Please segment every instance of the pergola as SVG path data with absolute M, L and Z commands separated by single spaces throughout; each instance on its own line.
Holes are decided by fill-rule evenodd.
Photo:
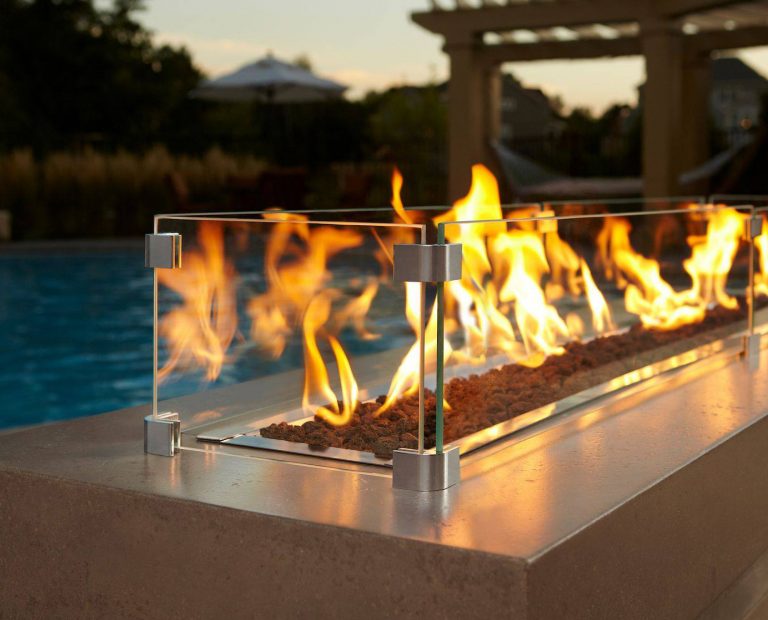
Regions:
M 450 60 L 449 109 L 449 191 L 451 200 L 465 193 L 471 165 L 480 161 L 493 166 L 492 142 L 497 138 L 499 129 L 500 64 L 507 62 L 564 59 L 583 59 L 644 55 L 647 79 L 643 95 L 643 158 L 644 192 L 648 197 L 673 195 L 679 191 L 678 176 L 709 159 L 708 132 L 710 60 L 714 51 L 768 45 L 768 0 L 484 0 L 454 0 L 450 7 L 431 0 L 431 10 L 412 14 L 412 19 L 424 28 L 445 38 L 444 49 Z

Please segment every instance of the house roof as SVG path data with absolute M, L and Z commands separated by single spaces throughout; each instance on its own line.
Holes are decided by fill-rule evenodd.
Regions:
M 735 57 L 723 57 L 715 59 L 712 63 L 712 80 L 715 82 L 740 81 L 751 81 L 764 83 L 768 84 L 768 80 L 762 75 L 749 65 L 739 58 Z
M 550 99 L 542 89 L 526 87 L 521 83 L 511 74 L 505 73 L 503 76 L 503 85 L 502 87 L 504 95 L 515 95 L 530 100 L 535 106 L 545 108 L 554 115 L 557 114 Z
M 713 59 L 711 66 L 711 78 L 713 84 L 729 82 L 750 82 L 768 87 L 768 81 L 765 77 L 744 61 L 737 57 L 721 57 Z M 641 96 L 645 86 L 645 81 L 638 86 Z

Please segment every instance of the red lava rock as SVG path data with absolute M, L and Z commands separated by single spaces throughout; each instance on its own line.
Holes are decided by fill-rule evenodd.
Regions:
M 623 334 L 597 338 L 588 342 L 569 342 L 563 355 L 548 357 L 539 368 L 530 368 L 516 364 L 508 364 L 480 375 L 452 379 L 445 385 L 445 397 L 451 408 L 445 412 L 444 441 L 450 442 L 535 409 L 654 362 L 722 337 L 729 331 L 734 331 L 733 324 L 747 317 L 743 299 L 738 310 L 729 310 L 719 306 L 709 311 L 702 322 L 669 331 L 646 330 L 639 323 Z M 391 458 L 393 450 L 402 447 L 413 448 L 417 446 L 418 423 L 418 395 L 409 395 L 395 402 L 388 411 L 376 416 L 377 409 L 385 400 L 385 396 L 378 397 L 375 402 L 360 403 L 347 426 L 335 427 L 318 417 L 298 427 L 284 423 L 274 424 L 259 430 L 262 437 L 309 444 L 312 448 L 321 449 L 331 446 L 371 452 L 383 458 Z M 433 391 L 425 390 L 425 447 L 430 448 L 435 446 L 435 399 Z

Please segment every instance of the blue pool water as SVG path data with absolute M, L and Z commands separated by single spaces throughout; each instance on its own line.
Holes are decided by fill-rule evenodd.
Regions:
M 151 398 L 152 322 L 152 299 L 151 272 L 143 268 L 143 249 L 137 245 L 126 249 L 73 251 L 65 247 L 0 254 L 0 428 L 71 418 L 149 402 Z
M 89 249 L 63 245 L 0 252 L 0 429 L 90 415 L 150 402 L 152 393 L 152 273 L 143 267 L 143 246 L 138 243 L 116 248 L 107 246 Z M 238 301 L 241 332 L 236 339 L 229 360 L 215 384 L 206 384 L 201 372 L 182 373 L 160 387 L 161 400 L 221 385 L 231 384 L 302 366 L 302 343 L 298 333 L 291 338 L 280 360 L 268 359 L 247 342 L 249 324 L 243 299 Z M 412 344 L 413 336 L 403 317 L 404 292 L 398 288 L 379 295 L 369 315 L 371 326 L 382 337 L 373 341 L 362 340 L 350 329 L 345 329 L 341 339 L 350 356 Z M 252 257 L 248 263 L 238 264 L 239 286 L 245 293 L 264 290 L 263 264 L 260 257 Z M 333 268 L 342 281 L 352 281 L 365 261 L 353 255 Z M 176 295 L 164 288 L 161 298 L 161 315 L 180 301 Z M 363 270 L 376 274 L 375 260 Z M 360 254 L 370 258 L 370 247 Z

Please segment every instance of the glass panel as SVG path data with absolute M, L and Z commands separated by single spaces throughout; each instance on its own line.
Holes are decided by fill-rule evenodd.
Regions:
M 440 223 L 438 238 L 463 244 L 463 275 L 460 281 L 445 283 L 444 302 L 439 310 L 450 355 L 438 372 L 445 384 L 445 443 L 466 439 L 466 447 L 479 440 L 484 428 L 495 427 L 484 435 L 486 441 L 573 406 L 599 394 L 726 348 L 738 349 L 748 325 L 749 246 L 744 227 L 752 208 L 719 208 L 696 206 L 685 209 L 628 213 Z
M 351 208 L 338 208 L 334 207 L 297 209 L 284 209 L 277 203 L 274 208 L 259 211 L 238 209 L 225 212 L 183 213 L 173 214 L 177 216 L 194 216 L 215 217 L 220 219 L 259 218 L 263 215 L 276 212 L 285 212 L 302 214 L 316 219 L 320 218 L 333 221 L 378 222 L 391 222 L 394 218 L 399 221 L 427 222 L 433 217 L 449 210 L 450 207 L 443 205 L 426 205 L 416 206 L 408 204 L 408 200 L 403 198 L 403 189 L 407 187 L 407 183 L 396 167 L 392 172 L 389 181 L 389 205 L 372 207 L 362 206 Z M 491 188 L 496 197 L 494 200 L 495 208 L 499 209 L 498 186 L 496 180 L 484 166 L 475 166 L 473 170 L 473 185 L 476 177 L 480 177 L 490 184 L 485 191 Z M 502 205 L 501 209 L 506 216 L 510 214 L 520 214 L 523 210 L 532 214 L 541 211 L 541 204 L 527 202 Z M 412 212 L 407 216 L 404 212 Z M 377 196 L 382 192 L 376 191 Z M 387 201 L 381 200 L 382 205 Z M 379 183 L 377 188 L 382 189 Z
M 754 248 L 754 298 L 754 328 L 757 333 L 762 334 L 768 332 L 768 206 L 760 206 L 755 211 L 755 216 L 762 221 L 760 235 L 755 239 Z
M 312 219 L 320 219 L 338 222 L 374 222 L 382 223 L 400 219 L 391 205 L 381 207 L 351 208 L 340 208 L 316 210 L 305 209 L 297 210 L 288 210 L 277 208 L 260 211 L 204 212 L 196 213 L 183 213 L 163 215 L 158 217 L 190 218 L 199 217 L 213 218 L 223 220 L 248 219 L 259 219 L 263 216 L 276 213 L 292 213 L 306 216 Z M 420 220 L 425 222 L 445 212 L 449 211 L 451 207 L 444 205 L 433 205 L 415 206 L 403 205 L 402 210 L 410 215 L 409 219 L 418 218 L 419 213 L 424 214 Z M 524 212 L 530 215 L 541 212 L 543 206 L 539 203 L 526 203 L 505 204 L 501 206 L 505 214 L 519 214 Z
M 768 195 L 740 195 L 716 194 L 709 197 L 709 203 L 714 204 L 719 204 L 731 206 L 736 206 L 749 204 L 759 208 L 760 207 L 768 206 Z
M 647 199 L 637 198 L 613 199 L 578 201 L 552 201 L 543 203 L 543 209 L 551 211 L 557 216 L 609 213 L 623 213 L 639 211 L 662 211 L 682 209 L 688 209 L 694 206 L 704 205 L 706 201 L 703 196 L 684 196 L 682 197 L 671 197 Z
M 426 230 L 419 225 L 310 221 L 302 215 L 272 212 L 262 218 L 226 218 L 169 216 L 156 218 L 157 233 L 176 232 L 182 235 L 182 267 L 174 270 L 158 270 L 158 412 L 172 411 L 181 414 L 184 443 L 195 436 L 219 441 L 242 435 L 317 448 L 338 448 L 375 453 L 387 457 L 395 447 L 417 447 L 419 356 L 418 338 L 421 286 L 392 281 L 393 244 L 422 242 Z
M 752 262 L 754 274 L 753 305 L 753 316 L 752 333 L 762 334 L 768 331 L 768 229 L 765 222 L 768 217 L 768 195 L 733 195 L 722 194 L 710 196 L 710 203 L 734 206 L 749 204 L 755 206 L 755 216 L 763 221 L 760 233 L 755 240 L 753 248 L 753 258 Z

